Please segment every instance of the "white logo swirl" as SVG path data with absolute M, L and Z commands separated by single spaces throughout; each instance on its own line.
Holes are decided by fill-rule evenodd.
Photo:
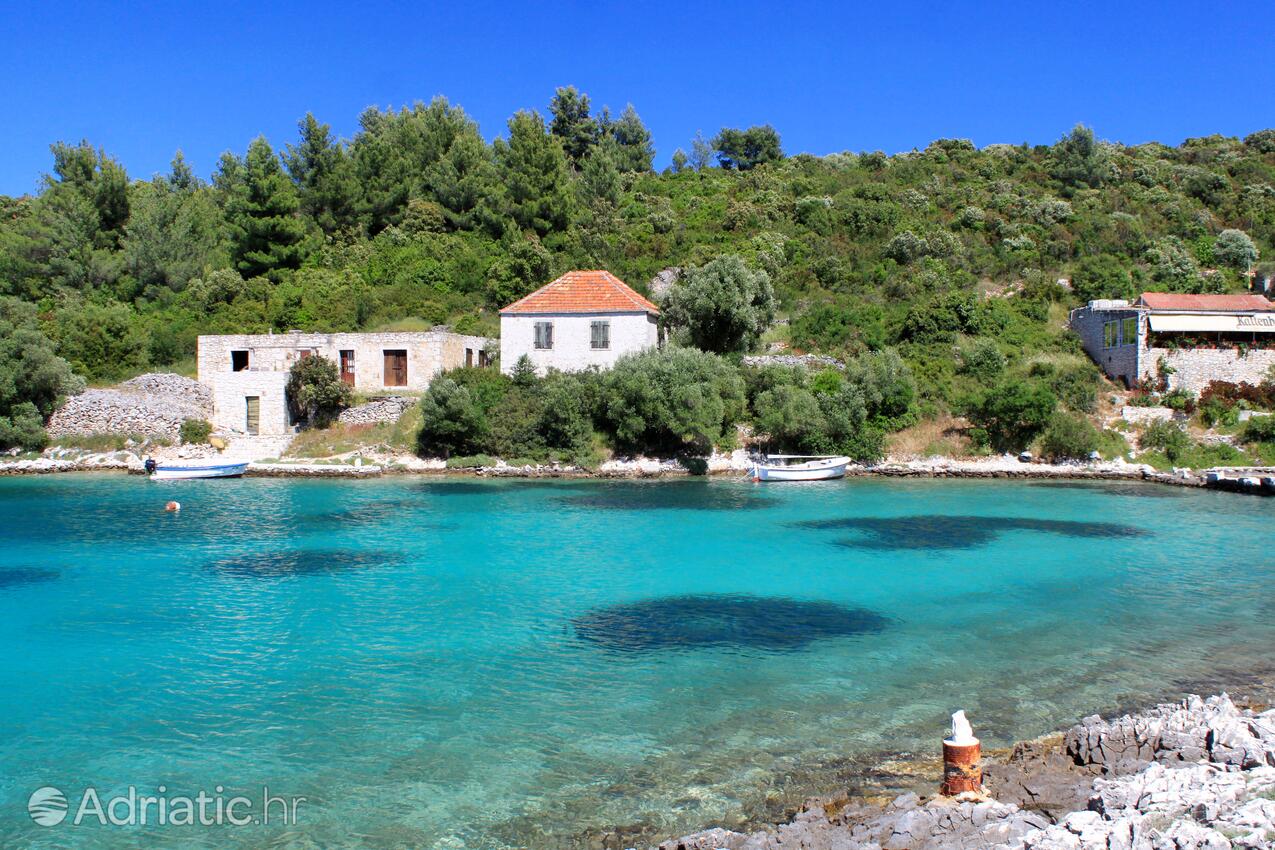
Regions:
M 66 797 L 58 788 L 47 786 L 38 789 L 31 794 L 28 803 L 28 811 L 33 821 L 40 826 L 50 827 L 60 824 L 66 817 L 68 810 L 68 802 Z

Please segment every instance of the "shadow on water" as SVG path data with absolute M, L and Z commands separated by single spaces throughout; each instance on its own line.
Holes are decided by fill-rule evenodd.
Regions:
M 1043 488 L 1052 488 L 1089 491 L 1104 495 L 1127 497 L 1164 499 L 1181 498 L 1186 495 L 1185 488 L 1172 487 L 1150 482 L 1145 483 L 1121 481 L 1092 482 L 1074 481 L 1029 482 L 1029 486 Z
M 620 652 L 642 652 L 666 650 L 689 650 L 712 647 L 731 647 L 778 651 L 797 650 L 818 639 L 850 636 L 880 632 L 889 622 L 886 617 L 866 609 L 852 608 L 829 602 L 742 595 L 687 595 L 651 599 L 598 609 L 571 621 L 576 636 L 605 649 Z
M 375 567 L 390 566 L 400 562 L 401 558 L 394 553 L 372 550 L 320 550 L 286 551 L 247 554 L 220 559 L 207 565 L 208 570 L 222 575 L 249 578 L 276 578 L 294 576 L 321 575 Z
M 648 483 L 627 482 L 596 485 L 586 493 L 563 497 L 558 501 L 571 506 L 609 510 L 633 511 L 667 509 L 678 510 L 717 510 L 724 511 L 762 509 L 778 504 L 776 499 L 759 493 L 756 488 L 731 486 L 700 481 Z
M 335 510 L 301 514 L 294 518 L 296 525 L 311 528 L 330 528 L 344 526 L 363 526 L 389 524 L 409 520 L 414 528 L 425 530 L 449 530 L 458 527 L 453 523 L 419 520 L 414 512 L 420 507 L 420 503 L 407 500 L 369 503 Z
M 959 549 L 972 548 L 990 543 L 1004 533 L 1014 531 L 1032 531 L 1081 538 L 1124 538 L 1146 536 L 1148 532 L 1134 526 L 1112 523 L 1001 517 L 931 515 L 914 515 L 905 517 L 883 518 L 862 517 L 804 521 L 793 523 L 794 527 L 819 530 L 850 530 L 859 532 L 862 536 L 855 539 L 834 541 L 836 545 L 858 548 L 893 550 Z
M 570 479 L 493 479 L 484 481 L 431 481 L 414 485 L 413 489 L 433 495 L 496 495 L 519 491 L 547 491 L 552 490 L 569 491 L 582 490 L 596 485 L 590 482 Z
M 58 571 L 49 569 L 29 567 L 0 568 L 0 589 L 53 581 L 59 577 Z

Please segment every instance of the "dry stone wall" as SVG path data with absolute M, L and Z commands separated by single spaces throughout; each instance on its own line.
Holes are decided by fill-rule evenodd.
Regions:
M 349 425 L 366 425 L 397 421 L 408 407 L 418 400 L 412 397 L 394 396 L 374 400 L 364 404 L 349 408 L 341 413 L 338 418 L 339 423 Z
M 182 421 L 189 419 L 208 420 L 212 414 L 212 394 L 208 388 L 191 379 L 169 373 L 151 373 L 129 380 L 111 389 L 88 389 L 70 398 L 52 416 L 47 426 L 50 438 L 108 433 L 136 434 L 177 441 Z

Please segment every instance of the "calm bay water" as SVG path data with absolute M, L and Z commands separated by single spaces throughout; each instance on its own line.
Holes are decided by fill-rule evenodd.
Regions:
M 952 709 L 966 708 L 987 745 L 1040 734 L 1092 711 L 1169 695 L 1186 682 L 1268 666 L 1275 648 L 1275 501 L 1138 484 L 1083 485 L 875 480 L 760 486 L 736 481 L 558 482 L 396 480 L 357 482 L 259 480 L 153 484 L 138 478 L 69 476 L 0 482 L 0 847 L 568 847 L 611 825 L 666 835 L 755 816 L 775 801 L 831 789 L 838 778 L 890 751 L 933 753 Z M 41 785 L 61 788 L 75 806 L 89 784 L 103 797 L 124 792 L 190 794 L 223 786 L 227 794 L 304 796 L 296 827 L 37 827 L 27 815 L 27 796 Z M 169 497 L 183 502 L 179 516 L 162 513 Z

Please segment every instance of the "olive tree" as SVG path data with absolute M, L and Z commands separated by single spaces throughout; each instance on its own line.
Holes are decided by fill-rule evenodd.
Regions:
M 774 319 L 775 297 L 770 277 L 763 271 L 749 268 L 739 255 L 726 255 L 701 266 L 688 269 L 670 291 L 664 306 L 664 320 L 668 326 L 684 332 L 689 342 L 700 349 L 718 353 L 745 352 L 753 349 Z
M 1259 252 L 1253 241 L 1244 231 L 1236 229 L 1225 229 L 1217 237 L 1213 246 L 1214 259 L 1221 265 L 1246 274 L 1258 260 Z

